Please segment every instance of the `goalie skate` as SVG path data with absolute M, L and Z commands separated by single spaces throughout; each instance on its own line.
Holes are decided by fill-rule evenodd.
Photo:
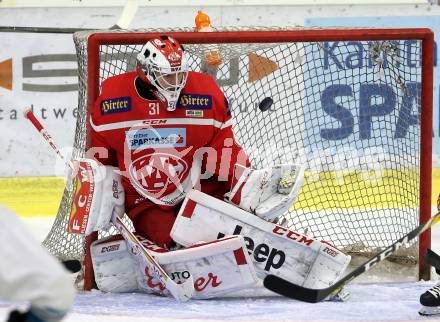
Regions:
M 439 283 L 428 290 L 420 296 L 420 302 L 423 306 L 423 307 L 419 312 L 419 314 L 425 316 L 440 315 L 440 283 Z
M 440 307 L 423 307 L 423 308 L 419 310 L 419 314 L 423 316 L 431 316 L 440 315 Z

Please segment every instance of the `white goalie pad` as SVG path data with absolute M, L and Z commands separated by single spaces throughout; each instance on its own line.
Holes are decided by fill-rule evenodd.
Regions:
M 119 216 L 124 216 L 124 190 L 121 181 L 121 176 L 115 167 L 99 165 L 94 159 L 78 159 L 73 162 L 76 169 L 76 176 L 75 187 L 70 216 L 67 230 L 71 233 L 85 234 L 87 235 L 94 231 L 103 230 L 107 230 L 110 226 L 112 215 Z
M 325 242 L 317 240 L 299 233 L 263 220 L 252 214 L 232 205 L 198 191 L 192 190 L 187 196 L 182 206 L 171 233 L 172 238 L 178 243 L 188 247 L 201 240 L 214 240 L 225 236 L 238 235 L 243 236 L 250 256 L 254 263 L 258 277 L 262 278 L 270 273 L 281 277 L 293 283 L 310 288 L 321 288 L 330 286 L 339 279 L 350 262 L 350 258 L 335 247 Z
M 95 282 L 100 290 L 106 292 L 122 293 L 127 292 L 135 292 L 139 289 L 136 277 L 138 273 L 138 269 L 137 264 L 134 258 L 128 254 L 126 242 L 121 235 L 116 235 L 97 240 L 92 243 L 90 247 L 91 256 L 95 278 Z
M 221 296 L 246 288 L 255 286 L 259 281 L 257 277 L 251 260 L 247 254 L 243 238 L 239 236 L 233 236 L 207 243 L 203 243 L 187 249 L 171 251 L 161 248 L 147 240 L 142 241 L 144 245 L 174 281 L 178 282 L 187 279 L 191 274 L 194 280 L 195 293 L 193 299 L 204 299 Z M 96 282 L 99 289 L 105 292 L 133 292 L 137 291 L 168 295 L 164 285 L 160 283 L 146 267 L 142 267 L 129 252 L 137 250 L 127 249 L 127 243 L 121 238 L 111 237 L 94 242 L 91 247 L 91 252 Z
M 268 220 L 274 219 L 280 216 L 293 206 L 296 201 L 299 192 L 303 184 L 305 167 L 305 164 L 294 164 L 278 165 L 271 168 L 259 169 L 258 170 L 244 167 L 242 165 L 236 164 L 234 168 L 234 178 L 239 178 L 232 182 L 232 187 L 230 192 L 227 196 L 227 201 L 236 205 L 241 208 L 262 218 Z

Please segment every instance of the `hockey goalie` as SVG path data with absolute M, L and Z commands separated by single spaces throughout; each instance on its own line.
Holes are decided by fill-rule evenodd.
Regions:
M 106 79 L 91 114 L 92 146 L 87 159 L 76 160 L 81 169 L 87 169 L 88 174 L 79 181 L 94 182 L 76 190 L 74 200 L 77 209 L 86 204 L 83 195 L 88 196 L 87 206 L 90 211 L 84 228 L 86 234 L 107 228 L 125 214 L 132 220 L 136 235 L 113 236 L 95 241 L 90 247 L 96 283 L 99 289 L 106 292 L 131 292 L 136 291 L 169 295 L 171 290 L 164 281 L 171 279 L 177 286 L 191 280 L 191 298 L 200 299 L 231 295 L 248 290 L 252 291 L 262 287 L 261 279 L 268 274 L 273 274 L 300 285 L 313 288 L 329 286 L 341 277 L 351 258 L 330 244 L 288 229 L 275 223 L 295 202 L 303 181 L 305 167 L 300 164 L 284 164 L 262 169 L 253 169 L 244 151 L 234 138 L 230 111 L 224 95 L 210 76 L 188 70 L 184 48 L 174 39 L 167 35 L 148 40 L 137 56 L 137 70 Z M 142 246 L 133 243 L 133 239 L 140 240 Z M 140 256 L 147 256 L 148 261 L 139 260 Z

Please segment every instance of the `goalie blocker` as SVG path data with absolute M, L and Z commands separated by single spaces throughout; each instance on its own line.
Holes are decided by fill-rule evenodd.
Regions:
M 118 173 L 115 167 L 99 165 L 94 159 L 77 159 L 73 161 L 76 176 L 72 206 L 67 231 L 71 233 L 83 234 L 88 235 L 94 231 L 103 230 L 108 230 L 111 226 L 111 220 L 112 216 L 117 216 L 122 217 L 124 214 L 124 200 L 125 196 L 123 187 L 121 181 L 121 177 Z

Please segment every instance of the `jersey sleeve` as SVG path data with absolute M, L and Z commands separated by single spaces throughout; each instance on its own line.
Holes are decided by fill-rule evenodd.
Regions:
M 103 99 L 103 95 L 105 95 L 106 82 L 104 82 L 102 92 L 95 102 L 94 106 L 91 113 L 90 136 L 90 146 L 87 152 L 87 157 L 92 158 L 98 161 L 104 165 L 117 166 L 117 157 L 116 152 L 111 146 L 108 142 L 104 133 L 109 133 L 109 131 L 99 132 L 95 130 L 95 125 L 98 124 L 101 113 L 100 112 L 100 106 Z
M 2 300 L 17 301 L 29 301 L 33 310 L 38 310 L 41 314 L 49 312 L 51 316 L 60 315 L 64 315 L 74 302 L 75 290 L 70 275 L 63 268 L 58 261 L 48 254 L 33 237 L 16 215 L 5 208 L 0 207 L 0 225 L 8 228 L 3 230 L 0 236 L 0 258 L 5 259 L 0 262 L 0 297 Z
M 228 102 L 223 93 L 218 89 L 219 92 L 216 96 L 215 117 L 217 131 L 211 142 L 210 146 L 215 149 L 217 157 L 215 164 L 212 162 L 207 164 L 207 170 L 215 175 L 219 181 L 226 181 L 230 184 L 233 181 L 234 165 L 239 164 L 249 168 L 251 166 L 246 153 L 236 140 L 232 128 L 233 119 L 230 111 Z

